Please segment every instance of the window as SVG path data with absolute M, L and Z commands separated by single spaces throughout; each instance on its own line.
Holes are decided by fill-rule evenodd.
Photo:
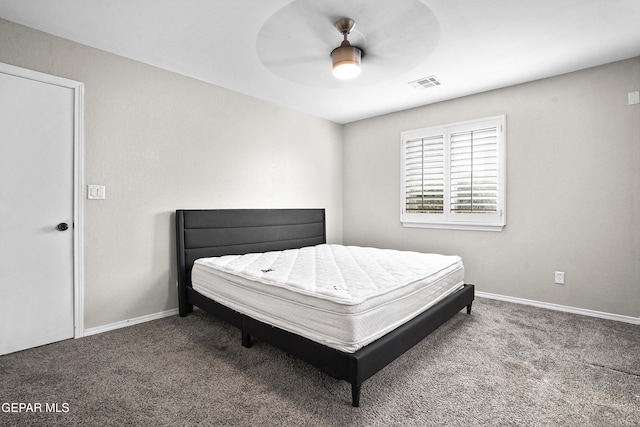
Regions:
M 489 118 L 403 132 L 401 136 L 402 163 L 401 190 L 401 222 L 408 227 L 421 227 L 500 231 L 506 223 L 506 165 L 505 116 Z

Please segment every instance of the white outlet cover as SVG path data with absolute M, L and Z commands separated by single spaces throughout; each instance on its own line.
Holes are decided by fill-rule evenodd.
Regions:
M 640 102 L 640 91 L 636 91 L 632 92 L 629 92 L 628 95 L 628 105 L 632 105 L 639 104 Z

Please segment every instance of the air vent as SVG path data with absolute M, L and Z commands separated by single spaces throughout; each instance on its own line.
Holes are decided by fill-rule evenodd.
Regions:
M 437 77 L 432 75 L 432 76 L 425 77 L 409 83 L 411 85 L 416 89 L 425 89 L 433 87 L 440 86 L 441 82 L 437 79 Z

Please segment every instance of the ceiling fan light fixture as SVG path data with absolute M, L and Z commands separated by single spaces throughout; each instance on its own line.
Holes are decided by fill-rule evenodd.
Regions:
M 344 39 L 340 46 L 335 49 L 331 52 L 331 56 L 333 67 L 333 76 L 339 79 L 352 79 L 359 75 L 361 70 L 360 67 L 362 53 L 360 49 L 351 45 L 347 39 L 347 35 L 352 31 L 355 26 L 355 21 L 349 18 L 344 18 L 337 21 L 335 25 L 338 31 L 343 35 Z
M 332 51 L 331 55 L 333 66 L 333 74 L 336 78 L 343 79 L 349 79 L 354 78 L 359 75 L 361 70 L 360 66 L 361 58 L 361 51 L 357 48 L 350 45 L 346 46 L 340 46 Z

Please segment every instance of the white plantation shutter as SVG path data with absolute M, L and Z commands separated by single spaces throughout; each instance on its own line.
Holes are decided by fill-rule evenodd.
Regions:
M 492 230 L 501 230 L 505 223 L 505 174 L 506 168 L 504 128 L 505 116 L 491 118 L 431 128 L 420 129 L 402 133 L 402 173 L 401 222 L 406 226 Z
M 442 213 L 444 209 L 444 135 L 436 135 L 435 136 L 413 140 L 406 142 L 405 151 L 405 189 L 406 211 L 412 213 Z
M 450 211 L 454 213 L 496 213 L 498 209 L 498 127 L 487 128 L 456 133 L 450 135 L 450 191 L 451 200 Z

